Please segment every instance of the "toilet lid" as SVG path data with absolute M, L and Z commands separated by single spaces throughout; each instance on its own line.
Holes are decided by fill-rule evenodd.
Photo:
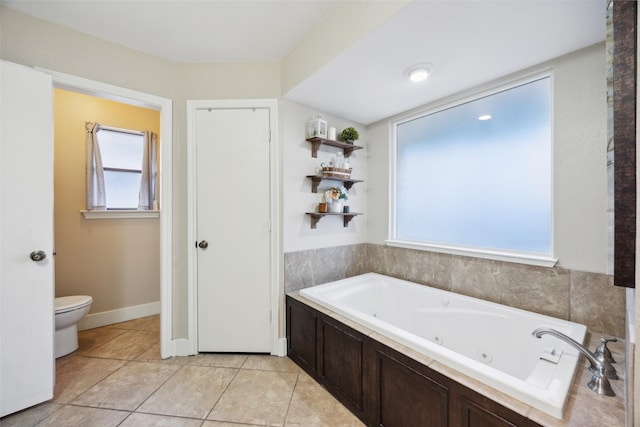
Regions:
M 92 297 L 84 295 L 77 295 L 71 296 L 59 297 L 55 298 L 55 312 L 60 313 L 76 309 L 81 308 L 92 303 Z

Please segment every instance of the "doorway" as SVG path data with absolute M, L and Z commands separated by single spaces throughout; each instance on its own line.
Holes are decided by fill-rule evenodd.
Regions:
M 172 277 L 173 273 L 172 258 L 172 115 L 172 101 L 168 99 L 62 73 L 41 69 L 52 76 L 54 88 L 64 89 L 137 106 L 160 111 L 160 144 L 161 159 L 158 171 L 160 178 L 160 235 L 159 239 L 160 251 L 160 335 L 161 357 L 165 358 L 177 355 L 176 343 L 171 336 L 173 314 L 172 309 Z
M 160 138 L 160 111 L 69 90 L 54 88 L 54 199 L 56 296 L 88 295 L 93 298 L 91 312 L 78 325 L 81 330 L 104 326 L 160 313 L 160 214 L 158 210 L 137 210 L 142 173 L 136 173 L 135 167 L 142 168 L 143 131 L 153 132 Z M 84 184 L 87 168 L 85 143 L 87 123 L 100 124 L 97 136 L 104 168 L 105 192 L 109 210 L 85 211 L 87 194 Z M 125 135 L 126 139 L 113 142 L 108 138 L 113 135 Z M 126 169 L 112 169 L 113 165 Z
M 191 316 L 189 335 L 195 337 L 193 353 L 208 351 L 223 352 L 249 352 L 282 354 L 278 340 L 280 314 L 279 260 L 278 191 L 276 125 L 276 102 L 271 100 L 243 100 L 239 101 L 188 101 L 190 171 L 189 194 L 190 221 L 189 234 L 192 244 L 189 258 L 191 267 L 189 281 Z

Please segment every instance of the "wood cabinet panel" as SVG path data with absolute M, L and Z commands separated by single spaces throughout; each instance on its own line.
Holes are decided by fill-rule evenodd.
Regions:
M 316 348 L 317 334 L 316 320 L 317 316 L 316 311 L 307 306 L 287 297 L 287 353 L 289 357 L 297 363 L 300 367 L 313 376 L 316 374 Z
M 416 370 L 379 350 L 376 354 L 377 379 L 375 391 L 376 411 L 375 425 L 387 427 L 421 426 L 446 427 L 448 423 L 448 388 L 428 376 Z
M 472 390 L 452 381 L 452 391 L 449 405 L 451 425 L 463 427 L 533 427 L 538 426 L 538 424 L 519 414 Z
M 364 381 L 364 349 L 366 336 L 349 329 L 340 323 L 321 316 L 318 322 L 318 378 L 329 388 L 333 389 L 334 393 L 342 396 L 340 400 L 352 410 L 357 416 L 363 416 L 364 407 L 363 398 L 365 386 Z
M 524 425 L 522 424 L 515 424 L 495 413 L 490 411 L 488 408 L 480 406 L 474 402 L 465 398 L 460 398 L 460 408 L 459 406 L 461 421 L 460 426 L 473 427 L 516 427 Z

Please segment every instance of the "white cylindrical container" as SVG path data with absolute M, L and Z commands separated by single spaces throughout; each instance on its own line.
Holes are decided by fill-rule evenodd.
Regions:
M 327 138 L 331 140 L 336 140 L 336 128 L 334 127 L 329 127 L 328 132 L 328 136 Z

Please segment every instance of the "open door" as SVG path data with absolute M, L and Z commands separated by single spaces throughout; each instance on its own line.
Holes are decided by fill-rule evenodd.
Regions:
M 2 60 L 0 66 L 0 417 L 53 398 L 54 381 L 54 286 L 53 263 L 53 134 L 52 81 L 50 75 Z

